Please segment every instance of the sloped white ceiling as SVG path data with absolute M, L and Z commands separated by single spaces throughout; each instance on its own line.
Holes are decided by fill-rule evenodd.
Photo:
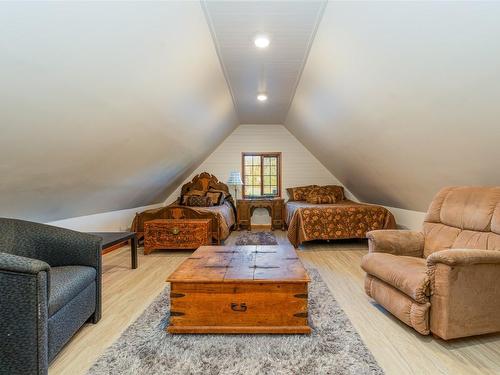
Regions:
M 284 124 L 359 200 L 424 211 L 435 192 L 446 184 L 500 185 L 500 40 L 500 2 L 330 2 L 326 7 L 313 42 L 313 37 L 325 4 L 321 2 L 228 2 L 132 2 L 0 3 L 0 215 L 47 221 L 162 202 L 240 122 L 269 123 L 284 117 L 312 40 L 312 49 Z M 257 52 L 251 42 L 257 30 L 271 35 L 271 49 Z M 268 91 L 269 101 L 259 108 L 254 97 L 259 90 Z M 221 64 L 225 67 L 241 117 L 239 122 Z M 213 42 L 219 46 L 220 63 Z
M 0 215 L 46 221 L 161 202 L 237 125 L 234 108 L 202 9 L 198 2 L 142 2 L 26 3 L 0 3 Z
M 437 190 L 446 185 L 500 185 L 500 2 L 330 2 L 326 9 L 285 124 L 292 133 L 342 182 L 361 200 L 408 209 L 424 211 Z

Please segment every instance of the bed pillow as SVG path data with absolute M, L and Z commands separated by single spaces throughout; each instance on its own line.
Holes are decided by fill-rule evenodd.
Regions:
M 208 207 L 213 206 L 213 203 L 209 196 L 188 196 L 186 202 L 186 206 L 195 207 Z
M 206 195 L 211 201 L 214 206 L 216 206 L 220 205 L 223 201 L 224 196 L 222 192 L 218 192 L 208 191 L 206 194 Z
M 205 196 L 206 192 L 205 192 L 201 190 L 192 190 L 185 193 L 185 194 L 180 197 L 180 201 L 181 205 L 187 205 L 187 201 L 190 196 L 201 196 L 199 197 Z
M 341 201 L 345 199 L 344 188 L 343 186 L 333 185 L 328 185 L 324 186 L 321 186 L 326 189 L 332 194 L 335 196 L 335 202 L 337 202 Z
M 211 188 L 207 191 L 210 193 L 220 193 L 222 195 L 220 199 L 220 204 L 224 203 L 224 202 L 226 198 L 232 196 L 229 193 L 223 190 L 219 190 L 212 188 Z
M 330 188 L 326 187 L 317 187 L 312 189 L 308 195 L 306 199 L 307 203 L 316 204 L 331 204 L 337 202 L 337 198 Z
M 306 185 L 308 186 L 303 186 L 288 188 L 286 189 L 289 197 L 290 202 L 291 201 L 306 201 L 308 196 L 312 189 L 319 187 L 316 185 Z

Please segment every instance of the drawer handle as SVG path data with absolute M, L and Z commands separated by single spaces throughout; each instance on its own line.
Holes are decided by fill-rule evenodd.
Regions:
M 238 303 L 231 303 L 231 308 L 233 311 L 240 312 L 245 312 L 247 310 L 247 306 L 246 303 L 236 304 Z
M 180 232 L 179 228 L 178 227 L 174 227 L 171 229 L 171 233 L 174 235 L 178 235 Z

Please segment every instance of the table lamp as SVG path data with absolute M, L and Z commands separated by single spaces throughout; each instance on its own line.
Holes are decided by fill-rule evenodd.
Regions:
M 227 183 L 228 186 L 234 186 L 235 192 L 235 199 L 237 199 L 237 192 L 238 186 L 242 186 L 243 184 L 240 172 L 236 171 L 231 171 Z

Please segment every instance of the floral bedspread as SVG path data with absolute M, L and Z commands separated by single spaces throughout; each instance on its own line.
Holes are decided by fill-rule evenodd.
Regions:
M 296 247 L 303 242 L 314 240 L 341 239 L 356 238 L 366 238 L 366 233 L 372 230 L 381 229 L 394 229 L 396 225 L 394 217 L 390 211 L 383 207 L 375 205 L 354 202 L 349 200 L 344 200 L 334 204 L 312 204 L 302 201 L 293 201 L 286 204 L 287 213 L 286 218 L 288 226 L 288 238 L 292 244 Z

